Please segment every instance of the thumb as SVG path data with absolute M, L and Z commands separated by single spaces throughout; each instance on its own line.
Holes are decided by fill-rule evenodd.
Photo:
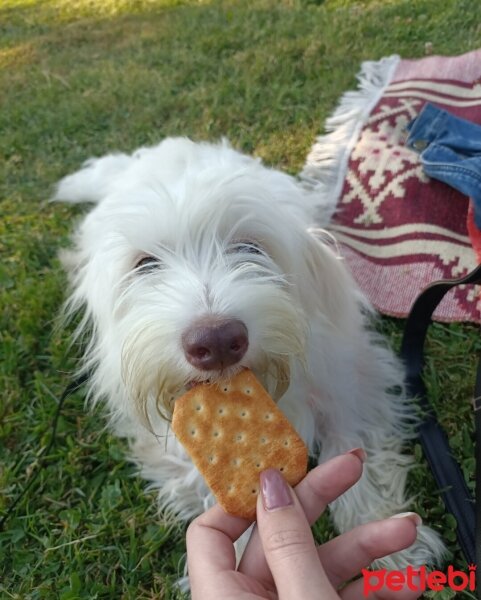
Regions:
M 261 491 L 257 503 L 257 525 L 265 556 L 276 586 L 278 596 L 280 600 L 317 600 L 321 597 L 326 600 L 340 599 L 330 583 L 319 560 L 316 546 L 306 517 L 294 492 L 276 469 L 269 469 L 261 473 L 260 480 Z

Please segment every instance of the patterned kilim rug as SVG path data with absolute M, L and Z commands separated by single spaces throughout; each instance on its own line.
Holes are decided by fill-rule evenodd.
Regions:
M 425 176 L 418 155 L 404 146 L 406 125 L 418 114 L 425 103 L 430 102 L 460 117 L 481 124 L 481 49 L 458 57 L 431 56 L 418 60 L 402 60 L 395 55 L 377 62 L 364 62 L 359 77 L 359 89 L 344 95 L 336 112 L 326 123 L 327 134 L 318 138 L 309 155 L 301 177 L 320 186 L 321 194 L 332 202 L 328 209 L 332 230 L 339 243 L 341 251 L 360 287 L 378 310 L 385 314 L 401 317 L 406 316 L 416 296 L 429 283 L 439 279 L 460 277 L 475 267 L 478 262 L 473 246 L 481 248 L 481 236 L 470 237 L 469 231 L 476 234 L 468 199 L 447 185 Z M 466 287 L 449 293 L 434 315 L 436 320 L 481 322 L 481 305 L 478 288 Z

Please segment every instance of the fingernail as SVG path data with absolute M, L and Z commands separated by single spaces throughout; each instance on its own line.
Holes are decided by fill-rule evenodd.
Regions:
M 356 456 L 363 463 L 367 460 L 367 455 L 363 448 L 357 447 L 345 453 L 347 454 L 351 454 Z
M 275 469 L 268 469 L 260 473 L 260 482 L 262 499 L 264 508 L 269 511 L 286 507 L 293 504 L 293 501 L 290 489 L 279 471 Z
M 422 523 L 422 519 L 417 513 L 411 512 L 404 512 L 392 516 L 392 517 L 389 518 L 409 518 L 416 526 L 417 527 L 421 525 Z

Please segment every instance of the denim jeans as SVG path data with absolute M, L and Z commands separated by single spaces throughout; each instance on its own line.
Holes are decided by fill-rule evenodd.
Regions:
M 474 219 L 477 226 L 481 230 L 481 126 L 456 116 L 433 105 L 428 103 L 423 108 L 417 117 L 407 127 L 409 134 L 405 145 L 418 152 L 425 172 L 428 176 L 439 180 L 451 186 L 472 199 L 474 208 Z

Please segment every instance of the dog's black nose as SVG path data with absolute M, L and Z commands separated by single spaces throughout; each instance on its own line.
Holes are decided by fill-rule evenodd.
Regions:
M 244 323 L 236 319 L 220 319 L 213 317 L 195 323 L 185 331 L 182 337 L 182 343 L 185 356 L 188 362 L 193 366 L 202 370 L 221 370 L 240 361 L 247 351 L 248 345 L 248 332 Z

